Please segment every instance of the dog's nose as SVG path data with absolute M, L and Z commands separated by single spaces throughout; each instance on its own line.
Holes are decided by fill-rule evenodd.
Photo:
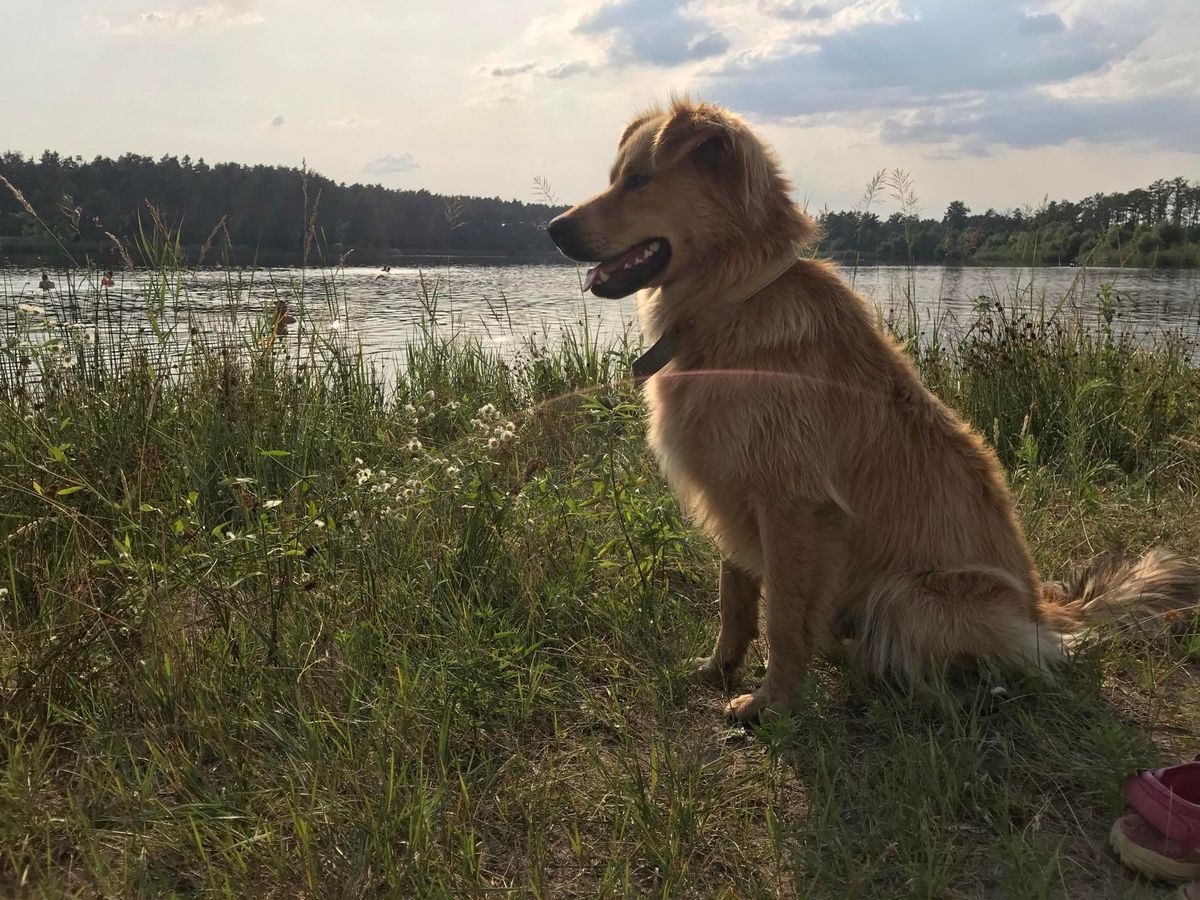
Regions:
M 572 223 L 566 213 L 560 215 L 547 224 L 546 229 L 547 233 L 553 242 L 562 249 L 564 242 L 569 241 L 570 235 L 573 229 Z

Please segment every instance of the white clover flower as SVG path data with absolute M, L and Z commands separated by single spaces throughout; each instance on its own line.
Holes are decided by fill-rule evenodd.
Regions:
M 459 467 L 451 465 L 446 468 L 446 474 L 452 477 L 458 475 L 460 471 Z
M 372 479 L 372 470 L 368 468 L 363 468 L 356 475 L 357 484 L 362 485 Z
M 415 437 L 408 442 L 407 448 L 410 453 L 419 453 L 423 448 L 423 444 Z

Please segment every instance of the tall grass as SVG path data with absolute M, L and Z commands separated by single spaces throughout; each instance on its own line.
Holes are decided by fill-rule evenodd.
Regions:
M 645 451 L 641 406 L 625 378 L 632 347 L 604 347 L 588 332 L 508 358 L 429 324 L 386 378 L 332 322 L 346 318 L 336 265 L 277 289 L 303 327 L 280 338 L 275 308 L 246 318 L 231 274 L 226 328 L 214 335 L 192 326 L 178 255 L 157 225 L 141 241 L 148 267 L 135 274 L 152 315 L 142 335 L 97 315 L 73 328 L 71 308 L 15 313 L 0 361 L 0 879 L 6 893 L 36 895 L 441 896 L 513 891 L 537 895 L 1138 896 L 1101 849 L 1123 774 L 1197 738 L 1196 691 L 1183 672 L 1200 651 L 1195 630 L 1155 647 L 1113 640 L 1090 646 L 1067 682 L 1054 688 L 982 678 L 947 687 L 946 702 L 930 706 L 898 689 L 818 666 L 805 711 L 747 735 L 722 729 L 720 694 L 687 684 L 681 662 L 705 647 L 715 623 L 715 555 L 685 523 Z M 999 298 L 961 341 L 920 340 L 920 322 L 892 322 L 930 385 L 996 442 L 1047 573 L 1115 544 L 1197 546 L 1200 376 L 1183 337 L 1139 346 L 1112 325 L 1090 330 L 1061 314 L 1023 316 Z M 70 295 L 80 314 L 103 309 L 104 293 L 91 274 Z

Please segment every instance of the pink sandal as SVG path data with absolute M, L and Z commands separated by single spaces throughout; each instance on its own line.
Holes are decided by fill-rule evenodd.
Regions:
M 1197 761 L 1161 769 L 1140 771 L 1125 783 L 1122 791 L 1134 811 L 1115 822 L 1109 840 L 1124 864 L 1147 876 L 1177 882 L 1200 880 L 1200 756 Z

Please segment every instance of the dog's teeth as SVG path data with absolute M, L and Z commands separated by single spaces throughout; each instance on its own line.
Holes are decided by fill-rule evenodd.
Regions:
M 649 259 L 654 255 L 654 251 L 647 249 L 641 258 L 641 261 L 645 261 Z
M 633 262 L 626 262 L 623 267 L 623 269 L 629 269 L 633 266 Z
M 609 275 L 605 271 L 601 271 L 596 275 L 596 280 L 602 283 L 606 282 L 609 278 Z
M 649 246 L 649 251 L 647 252 L 653 253 L 658 251 L 660 247 L 660 242 L 656 241 Z

